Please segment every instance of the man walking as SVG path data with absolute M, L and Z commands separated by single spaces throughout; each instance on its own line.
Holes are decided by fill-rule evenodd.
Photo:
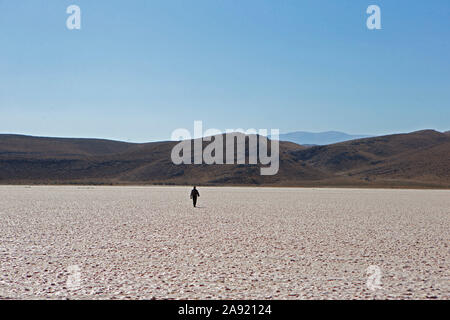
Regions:
M 197 189 L 196 190 L 196 186 L 194 186 L 191 192 L 190 197 L 193 201 L 193 206 L 196 207 L 197 199 L 200 195 Z

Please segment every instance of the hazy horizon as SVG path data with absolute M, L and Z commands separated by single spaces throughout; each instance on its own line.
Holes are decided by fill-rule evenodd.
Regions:
M 79 136 L 67 136 L 57 135 L 53 136 L 18 133 L 4 132 L 0 132 L 0 135 L 12 135 L 27 136 L 45 138 L 52 138 L 75 139 L 86 139 L 105 140 L 109 140 L 122 142 L 133 143 L 147 143 L 154 142 L 171 141 L 170 137 L 166 139 L 152 139 L 140 141 L 125 140 L 108 138 L 108 137 Z M 331 130 L 317 132 L 298 130 L 294 131 L 288 132 L 280 132 L 280 135 L 286 135 L 300 132 L 303 133 L 314 134 L 337 133 L 352 136 L 361 136 L 372 137 L 388 135 L 403 134 L 412 133 L 410 132 L 392 132 L 383 134 L 379 134 L 375 135 L 362 133 L 350 133 L 341 131 Z M 450 131 L 450 130 L 444 130 L 442 131 L 431 128 L 422 128 L 411 132 L 427 130 L 432 130 L 443 133 Z M 225 130 L 221 133 L 225 134 Z M 204 134 L 202 137 L 206 137 Z

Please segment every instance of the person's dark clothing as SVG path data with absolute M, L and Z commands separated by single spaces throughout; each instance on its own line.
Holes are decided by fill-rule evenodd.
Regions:
M 194 188 L 191 192 L 190 196 L 193 201 L 193 206 L 196 207 L 197 199 L 200 195 L 197 189 Z

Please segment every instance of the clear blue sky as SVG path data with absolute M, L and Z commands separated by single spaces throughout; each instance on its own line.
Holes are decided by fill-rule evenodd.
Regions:
M 411 131 L 426 128 L 450 131 L 450 0 L 419 1 L 399 0 L 321 0 L 317 1 L 283 0 L 137 0 L 126 1 L 58 0 L 0 0 L 0 132 L 50 136 L 106 138 L 133 141 L 167 140 L 174 129 L 182 127 L 192 130 L 194 120 L 204 120 L 204 127 L 224 130 L 230 128 L 278 128 L 283 132 L 300 130 L 313 131 L 340 130 L 348 133 L 375 134 Z M 369 31 L 366 27 L 366 7 L 374 3 L 381 7 L 382 30 Z M 80 5 L 82 12 L 81 31 L 66 29 L 66 7 L 72 4 Z

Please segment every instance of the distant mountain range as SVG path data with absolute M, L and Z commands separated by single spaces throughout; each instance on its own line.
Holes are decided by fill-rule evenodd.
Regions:
M 273 176 L 260 176 L 260 165 L 235 164 L 231 165 L 174 165 L 171 160 L 171 150 L 177 142 L 131 143 L 93 139 L 50 138 L 15 135 L 0 135 L 0 184 L 109 184 L 227 185 L 280 186 L 325 186 L 450 188 L 450 134 L 429 130 L 410 133 L 390 135 L 360 139 L 322 146 L 307 147 L 286 141 L 280 141 L 280 168 L 278 174 Z
M 280 134 L 279 140 L 284 141 L 288 141 L 296 143 L 302 145 L 325 145 L 337 143 L 351 140 L 364 138 L 371 137 L 368 135 L 353 135 L 337 131 L 331 131 L 316 133 L 300 131 L 283 134 Z

